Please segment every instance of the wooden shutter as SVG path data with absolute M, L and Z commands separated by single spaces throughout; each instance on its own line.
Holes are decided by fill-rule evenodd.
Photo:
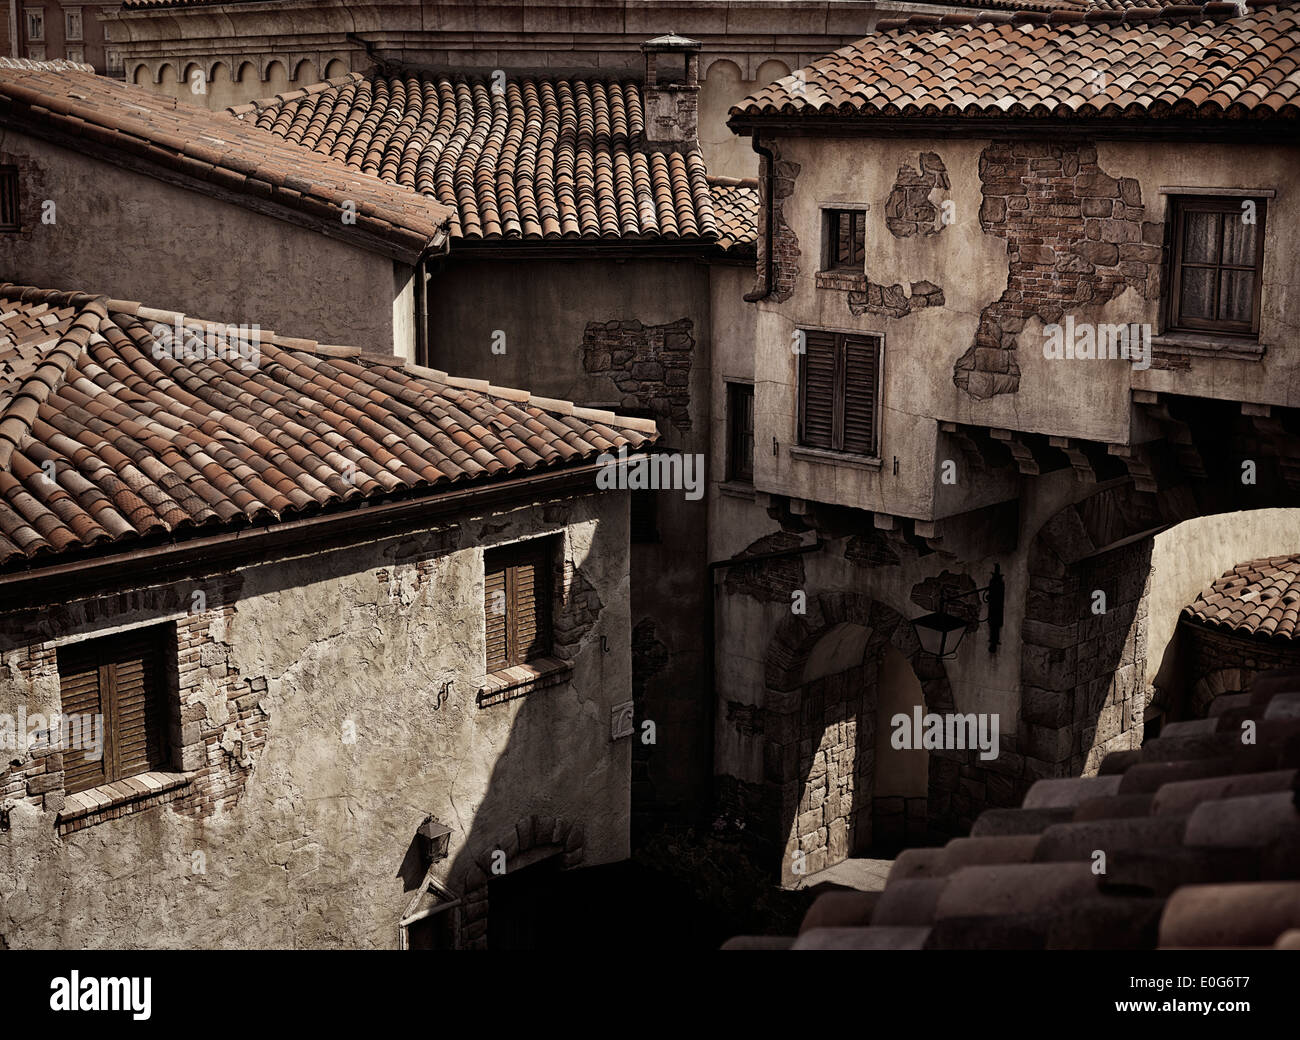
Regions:
M 129 633 L 108 645 L 115 697 L 114 706 L 114 741 L 116 777 L 120 779 L 156 768 L 166 761 L 166 753 L 161 674 L 157 634 L 148 629 L 138 633 Z
M 167 695 L 162 656 L 165 631 L 153 628 L 74 645 L 60 651 L 61 714 L 81 716 L 83 720 L 97 715 L 102 717 L 103 747 L 99 761 L 88 758 L 86 748 L 69 748 L 64 751 L 65 791 L 73 793 L 169 765 Z M 83 723 L 79 730 L 87 741 L 95 735 Z
M 487 634 L 487 671 L 493 671 L 520 664 L 550 653 L 552 625 L 552 584 L 550 544 L 545 541 L 522 544 L 485 554 Z M 504 592 L 505 615 L 493 617 L 493 596 L 498 591 Z
M 87 654 L 84 644 L 60 651 L 58 663 L 61 689 L 61 715 L 66 716 L 77 716 L 82 720 L 105 715 L 104 731 L 105 743 L 102 756 L 97 760 L 91 760 L 86 749 L 64 749 L 64 785 L 66 793 L 74 793 L 106 783 L 109 754 L 106 712 L 102 704 L 100 690 L 101 667 L 93 652 Z M 86 740 L 93 740 L 95 733 L 92 721 Z M 78 729 L 85 734 L 85 724 L 79 721 Z
M 19 183 L 17 166 L 0 166 L 0 230 L 7 231 L 20 230 L 21 224 Z
M 878 341 L 872 338 L 844 336 L 844 393 L 842 450 L 849 453 L 871 455 L 875 454 L 875 413 L 878 348 Z
M 486 651 L 487 671 L 497 671 L 507 666 L 507 629 L 509 606 L 507 591 L 506 569 L 504 565 L 487 568 L 485 586 Z
M 802 358 L 801 427 L 800 443 L 811 447 L 831 449 L 835 422 L 836 374 L 836 336 L 832 333 L 808 330 L 805 334 L 805 352 Z

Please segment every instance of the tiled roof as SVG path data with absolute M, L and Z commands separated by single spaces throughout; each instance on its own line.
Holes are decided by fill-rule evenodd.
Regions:
M 158 324 L 197 329 L 208 323 L 104 297 L 18 286 L 0 284 L 0 565 L 14 566 L 39 557 L 163 536 L 173 538 L 283 520 L 361 501 L 423 493 L 450 485 L 507 478 L 596 457 L 625 444 L 634 449 L 654 439 L 652 422 L 612 414 L 361 355 L 355 348 L 327 347 L 262 331 L 257 340 L 260 365 L 246 367 L 240 356 L 176 360 L 153 337 Z
M 1295 639 L 1300 632 L 1300 554 L 1261 559 L 1238 565 L 1218 579 L 1191 604 L 1184 609 L 1183 616 L 1216 628 L 1244 634 L 1274 637 L 1281 639 Z
M 42 68 L 0 68 L 0 120 L 7 126 L 112 160 L 155 166 L 206 183 L 234 201 L 260 208 L 270 204 L 315 221 L 328 220 L 333 232 L 374 249 L 377 243 L 407 260 L 445 242 L 449 211 L 440 205 L 331 162 L 314 153 L 223 115 L 85 71 Z
M 64 59 L 37 60 L 5 56 L 0 56 L 0 69 L 19 69 L 33 71 L 76 71 L 94 73 L 94 68 L 90 64 L 74 62 Z
M 713 198 L 714 210 L 719 230 L 718 245 L 725 250 L 751 248 L 755 245 L 757 237 L 758 211 L 759 200 L 757 180 L 720 177 L 708 177 L 708 183 Z
M 235 116 L 347 166 L 434 198 L 455 210 L 451 234 L 464 240 L 523 239 L 712 238 L 718 230 L 702 157 L 697 147 L 665 151 L 648 148 L 640 141 L 645 122 L 640 86 L 637 82 L 586 78 L 510 78 L 495 90 L 491 78 L 412 73 L 349 75 L 229 110 Z
M 733 128 L 770 116 L 846 116 L 881 118 L 1024 118 L 1151 117 L 1295 119 L 1300 115 L 1300 8 L 1251 1 L 1251 11 L 1243 18 L 1234 4 L 1212 3 L 1199 8 L 1060 11 L 1047 15 L 1026 13 L 936 16 L 916 16 L 906 25 L 882 21 L 877 32 L 765 87 L 730 110 Z
M 1095 776 L 1036 780 L 1019 808 L 985 810 L 967 836 L 939 848 L 909 848 L 895 859 L 883 892 L 827 892 L 809 910 L 798 938 L 732 939 L 729 948 L 860 949 L 1036 949 L 1291 948 L 1300 917 L 1300 670 L 1258 673 L 1249 692 L 1219 696 L 1210 706 L 1208 718 L 1171 723 L 1139 749 L 1112 752 L 1103 759 Z M 1242 723 L 1254 722 L 1255 743 L 1242 743 Z M 1097 849 L 1106 852 L 1102 872 L 1095 873 Z

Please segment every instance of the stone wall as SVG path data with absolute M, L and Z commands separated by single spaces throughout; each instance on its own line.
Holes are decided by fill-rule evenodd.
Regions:
M 691 429 L 690 398 L 690 371 L 695 347 L 692 319 L 682 318 L 673 322 L 660 325 L 645 325 L 637 319 L 616 319 L 603 322 L 589 322 L 583 334 L 582 361 L 584 370 L 591 375 L 605 377 L 613 381 L 623 396 L 619 402 L 622 407 L 648 410 L 657 421 L 669 422 L 681 432 Z

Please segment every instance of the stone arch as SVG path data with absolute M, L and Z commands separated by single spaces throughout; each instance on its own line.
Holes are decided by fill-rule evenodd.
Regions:
M 288 71 L 283 61 L 275 58 L 266 63 L 262 76 L 262 81 L 268 85 L 268 93 L 273 94 L 288 88 L 289 82 Z
M 317 63 L 310 58 L 301 58 L 294 63 L 291 82 L 300 87 L 306 86 L 320 81 Z
M 808 873 L 829 865 L 871 844 L 874 811 L 869 788 L 874 766 L 877 700 L 875 686 L 883 647 L 892 647 L 911 668 L 920 685 L 926 711 L 944 713 L 953 711 L 951 691 L 942 662 L 923 653 L 911 624 L 891 606 L 857 592 L 825 592 L 809 598 L 805 615 L 789 615 L 779 624 L 769 644 L 765 662 L 765 695 L 761 718 L 764 779 L 763 830 L 775 835 L 781 848 L 780 872 L 784 882 L 794 881 L 794 850 L 803 850 Z M 926 801 L 923 813 L 927 831 L 937 835 L 952 833 L 971 811 L 953 798 L 961 768 L 970 751 L 930 751 Z M 844 804 L 849 759 L 853 769 L 849 805 Z M 854 658 L 860 663 L 836 671 Z
M 176 71 L 173 65 L 169 62 L 162 62 L 154 69 L 153 81 L 155 85 L 162 85 L 164 81 L 164 72 L 170 69 L 175 76 Z
M 1197 680 L 1192 690 L 1191 703 L 1192 713 L 1200 719 L 1207 716 L 1212 703 L 1218 696 L 1242 692 L 1244 679 L 1241 668 L 1226 668 L 1214 671 Z
M 221 59 L 217 59 L 210 63 L 207 71 L 208 82 L 215 82 L 218 77 L 218 70 L 222 70 L 229 78 L 232 63 Z
M 323 78 L 326 79 L 331 79 L 344 76 L 350 71 L 348 63 L 342 59 L 336 57 L 330 60 L 326 67 Z
M 256 65 L 250 61 L 244 61 L 238 65 L 236 73 L 233 81 L 242 84 L 253 82 L 253 79 L 261 79 Z M 252 73 L 252 79 L 247 75 Z
M 485 846 L 475 858 L 466 875 L 462 887 L 461 946 L 471 949 L 485 949 L 487 945 L 487 926 L 489 910 L 489 883 L 493 875 L 494 853 L 500 850 L 506 853 L 507 871 L 522 868 L 554 855 L 561 855 L 563 869 L 571 869 L 582 864 L 585 852 L 585 835 L 583 827 L 560 818 L 538 814 L 519 819 L 514 828 L 502 835 L 497 843 Z
M 147 64 L 142 62 L 135 65 L 131 74 L 131 82 L 138 86 L 146 86 L 151 80 L 154 84 L 158 82 Z

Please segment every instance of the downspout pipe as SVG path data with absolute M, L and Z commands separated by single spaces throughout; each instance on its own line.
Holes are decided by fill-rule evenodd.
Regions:
M 745 302 L 758 302 L 768 297 L 773 292 L 774 278 L 774 257 L 773 253 L 774 231 L 774 194 L 773 185 L 774 163 L 774 153 L 760 143 L 759 135 L 756 130 L 751 137 L 751 149 L 763 159 L 763 165 L 760 182 L 761 188 L 766 197 L 764 216 L 764 257 L 760 287 L 742 297 Z

